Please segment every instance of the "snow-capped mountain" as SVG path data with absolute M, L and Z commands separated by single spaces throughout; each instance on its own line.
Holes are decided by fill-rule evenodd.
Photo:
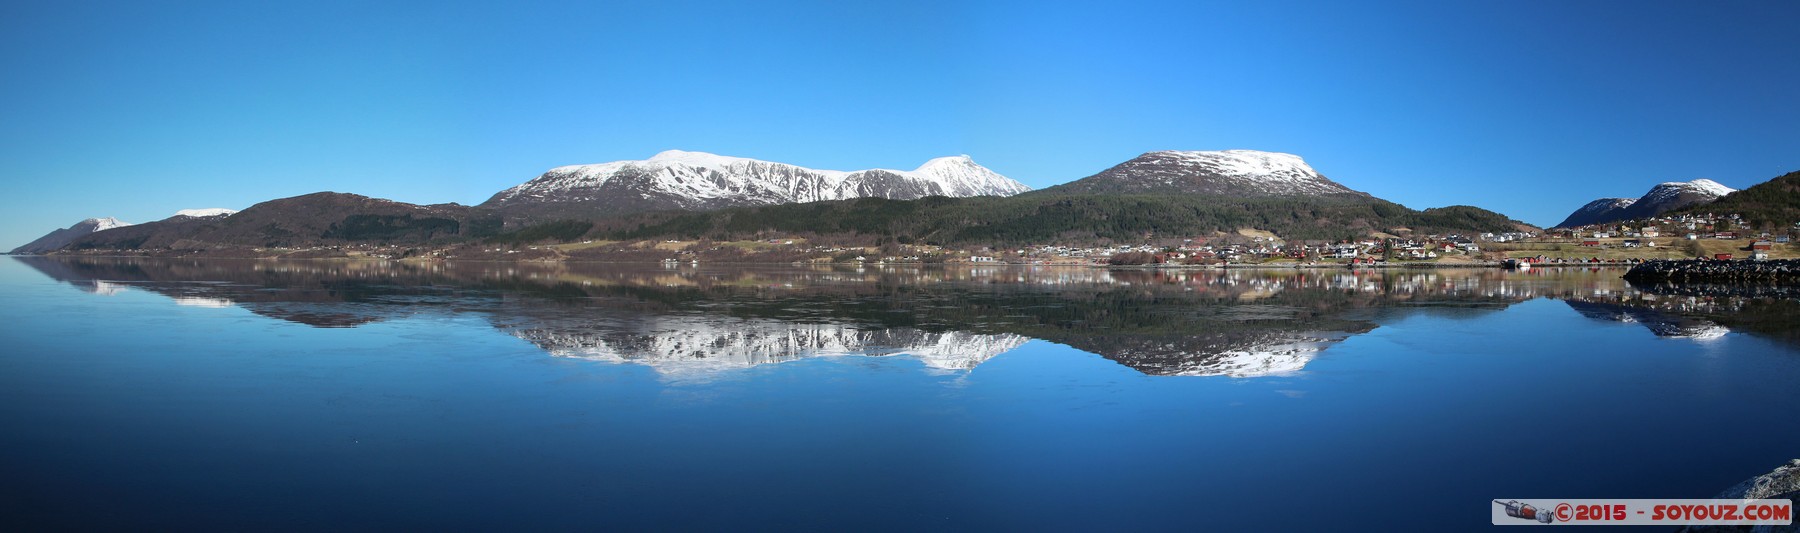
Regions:
M 1368 195 L 1327 179 L 1297 155 L 1251 150 L 1226 150 L 1222 151 L 1165 151 L 1149 152 L 1089 177 L 1045 190 L 1069 193 L 1103 193 L 1200 194 L 1230 196 L 1277 196 Z
M 110 217 L 85 219 L 67 228 L 54 230 L 47 234 L 29 243 L 14 249 L 9 253 L 18 254 L 44 253 L 55 250 L 79 238 L 95 232 L 133 225 Z
M 1573 227 L 1585 225 L 1654 217 L 1666 212 L 1694 205 L 1709 203 L 1737 190 L 1703 178 L 1687 182 L 1666 182 L 1657 185 L 1638 199 L 1616 198 L 1606 198 L 1590 202 L 1574 212 L 1555 227 Z
M 1665 182 L 1654 187 L 1634 204 L 1634 207 L 1648 205 L 1657 206 L 1662 212 L 1693 204 L 1716 199 L 1737 191 L 1737 190 L 1707 179 L 1702 178 L 1687 182 Z M 1699 199 L 1699 202 L 1687 201 L 1690 199 Z
M 237 210 L 222 208 L 200 208 L 198 209 L 183 209 L 176 212 L 174 216 L 182 216 L 199 218 L 201 217 L 228 216 L 237 213 Z
M 613 214 L 662 209 L 705 209 L 872 197 L 895 199 L 913 199 L 928 196 L 1011 196 L 1030 188 L 979 165 L 966 156 L 937 158 L 911 171 L 879 169 L 852 171 L 816 170 L 793 165 L 697 152 L 670 150 L 646 160 L 557 167 L 525 183 L 496 194 L 482 206 L 505 209 L 547 204 L 581 204 Z

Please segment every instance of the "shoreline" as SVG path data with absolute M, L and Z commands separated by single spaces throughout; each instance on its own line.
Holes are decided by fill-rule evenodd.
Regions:
M 38 257 L 61 258 L 68 257 L 152 259 L 167 260 L 299 261 L 357 262 L 395 262 L 420 264 L 443 263 L 552 264 L 609 264 L 684 267 L 722 265 L 763 266 L 954 267 L 1034 267 L 1089 268 L 1121 270 L 1331 270 L 1450 269 L 1506 269 L 1501 262 L 1470 262 L 1448 263 L 1426 262 L 1403 262 L 1380 264 L 1308 263 L 1177 265 L 1120 265 L 1052 263 L 967 262 L 939 263 L 906 262 L 894 263 L 852 262 L 711 261 L 669 263 L 645 260 L 602 260 L 551 258 L 494 259 L 390 258 L 359 256 L 314 257 L 254 256 L 226 256 L 84 253 L 80 254 L 0 254 L 12 257 Z M 1533 264 L 1532 269 L 1567 268 L 1633 268 L 1637 263 L 1582 263 L 1571 262 Z

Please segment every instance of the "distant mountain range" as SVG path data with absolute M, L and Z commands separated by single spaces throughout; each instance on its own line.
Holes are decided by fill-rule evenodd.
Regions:
M 1199 236 L 1258 228 L 1291 239 L 1343 239 L 1393 232 L 1481 233 L 1535 229 L 1494 212 L 1464 205 L 1418 211 L 1330 181 L 1296 155 L 1248 150 L 1221 151 L 1163 151 L 1146 153 L 1096 174 L 1069 183 L 1012 196 L 889 202 L 872 200 L 778 205 L 700 212 L 652 214 L 603 222 L 600 231 L 611 238 L 751 238 L 760 234 L 836 234 L 851 232 L 941 244 L 1017 244 L 1093 240 L 1132 242 L 1148 237 Z
M 1689 182 L 1667 182 L 1658 184 L 1640 198 L 1605 198 L 1593 201 L 1579 208 L 1555 227 L 1567 228 L 1593 224 L 1649 218 L 1686 207 L 1708 203 L 1737 191 L 1708 179 L 1697 179 Z
M 1031 190 L 1025 185 L 987 169 L 966 156 L 936 158 L 911 171 L 876 169 L 849 172 L 811 169 L 793 165 L 697 152 L 670 150 L 646 160 L 557 167 L 519 186 L 502 191 L 479 206 L 500 212 L 514 219 L 540 219 L 559 216 L 619 215 L 657 210 L 706 210 L 735 207 L 867 198 L 906 200 L 927 197 L 1007 196 Z
M 1151 235 L 1194 235 L 1256 228 L 1291 238 L 1346 238 L 1397 231 L 1463 232 L 1506 231 L 1528 227 L 1497 213 L 1466 206 L 1417 211 L 1331 181 L 1296 155 L 1248 150 L 1149 152 L 1089 177 L 1036 192 L 963 156 L 935 158 L 912 170 L 829 171 L 753 159 L 670 150 L 643 160 L 559 167 L 495 195 L 481 205 L 416 205 L 343 193 L 325 192 L 264 202 L 241 211 L 194 210 L 166 220 L 125 227 L 69 233 L 28 250 L 202 250 L 233 247 L 294 248 L 344 243 L 449 244 L 511 235 L 513 243 L 592 236 L 632 238 L 754 235 L 769 231 L 952 243 L 1138 240 Z

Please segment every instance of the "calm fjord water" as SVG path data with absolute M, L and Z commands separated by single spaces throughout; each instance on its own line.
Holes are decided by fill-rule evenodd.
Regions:
M 1191 529 L 1198 527 L 1389 529 L 1415 524 L 1454 529 L 1486 525 L 1491 498 L 1703 498 L 1800 454 L 1800 365 L 1793 300 L 1685 295 L 1624 285 L 1616 271 L 1163 272 L 1030 268 L 664 268 L 653 266 L 196 261 L 92 258 L 0 260 L 4 354 L 0 362 L 0 529 L 520 529 L 524 528 Z

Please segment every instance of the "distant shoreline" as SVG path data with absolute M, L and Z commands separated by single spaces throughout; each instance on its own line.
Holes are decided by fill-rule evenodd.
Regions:
M 542 258 L 496 259 L 387 258 L 358 256 L 317 257 L 172 255 L 90 253 L 71 254 L 3 254 L 12 257 L 50 257 L 125 258 L 171 260 L 245 260 L 298 261 L 439 263 L 560 264 L 611 264 L 680 267 L 728 265 L 759 266 L 773 266 L 950 267 L 955 268 L 1022 267 L 1088 268 L 1113 270 L 1178 271 L 1207 270 L 1387 270 L 1398 269 L 1496 269 L 1504 267 L 1498 262 L 1467 262 L 1449 263 L 1427 262 L 1401 262 L 1381 264 L 1309 263 L 1174 265 L 1161 264 L 1151 265 L 1058 264 L 991 262 L 978 263 L 964 262 L 929 263 L 913 262 L 880 263 L 870 262 L 709 261 L 666 263 L 661 261 L 633 260 L 550 259 Z M 1567 262 L 1534 264 L 1532 268 L 1632 268 L 1634 263 L 1591 263 Z

